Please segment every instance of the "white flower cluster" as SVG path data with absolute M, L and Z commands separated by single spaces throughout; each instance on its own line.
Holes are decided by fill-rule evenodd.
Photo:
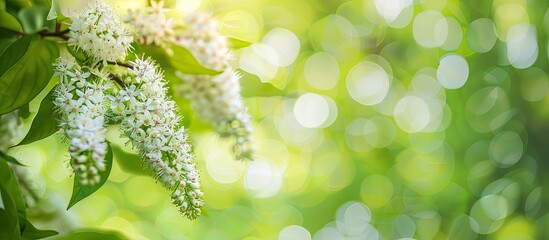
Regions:
M 217 22 L 208 15 L 203 13 L 194 13 L 185 18 L 185 22 L 190 28 L 178 38 L 177 43 L 182 45 L 189 49 L 198 60 L 206 67 L 218 70 L 225 70 L 221 74 L 213 76 L 207 75 L 186 75 L 176 71 L 176 75 L 183 80 L 184 94 L 191 99 L 191 104 L 200 117 L 211 123 L 219 134 L 224 137 L 235 136 L 235 143 L 232 148 L 236 159 L 252 159 L 253 150 L 251 135 L 252 130 L 250 122 L 240 95 L 239 75 L 235 73 L 230 64 L 231 55 L 229 51 L 226 37 L 219 33 Z
M 147 7 L 144 13 L 138 10 L 128 10 L 128 14 L 124 20 L 135 28 L 137 32 L 137 41 L 141 44 L 152 45 L 156 45 L 167 48 L 174 40 L 174 31 L 173 20 L 165 15 L 167 9 L 163 8 L 163 1 L 151 1 L 151 7 Z
M 8 148 L 15 145 L 20 138 L 22 137 L 24 133 L 22 128 L 23 126 L 18 113 L 18 109 L 9 113 L 4 114 L 0 116 L 0 151 L 4 151 Z
M 110 5 L 98 0 L 90 4 L 90 8 L 82 12 L 71 17 L 72 23 L 70 27 L 69 40 L 69 45 L 73 45 L 94 59 L 96 63 L 102 61 L 105 65 L 107 61 L 115 61 L 125 59 L 131 43 L 133 39 L 130 35 L 124 24 L 116 14 Z
M 90 9 L 74 16 L 69 35 L 69 43 L 84 51 L 93 62 L 85 61 L 81 67 L 73 57 L 62 57 L 55 64 L 56 74 L 60 76 L 60 83 L 55 90 L 55 104 L 61 116 L 60 125 L 70 141 L 71 164 L 82 185 L 91 185 L 100 182 L 99 172 L 105 170 L 104 159 L 108 145 L 105 139 L 105 117 L 108 112 L 109 119 L 119 122 L 122 131 L 138 150 L 145 164 L 154 174 L 156 179 L 172 191 L 172 199 L 184 215 L 191 219 L 198 217 L 204 204 L 199 182 L 199 174 L 194 165 L 191 145 L 187 141 L 188 137 L 183 127 L 179 125 L 180 118 L 176 111 L 175 103 L 168 98 L 162 73 L 151 59 L 138 59 L 126 66 L 129 77 L 123 80 L 111 74 L 108 62 L 125 59 L 132 40 L 124 26 L 111 7 L 97 0 Z M 166 19 L 161 3 L 153 3 L 153 7 L 146 12 L 151 15 L 147 17 L 138 13 L 131 22 L 141 21 L 152 25 L 139 30 L 143 33 L 157 35 L 152 38 L 140 38 L 145 43 L 161 44 L 172 31 L 171 20 Z M 108 83 L 116 81 L 119 87 L 113 87 Z
M 201 64 L 208 68 L 216 70 L 223 70 L 230 65 L 231 56 L 229 50 L 228 43 L 226 37 L 219 33 L 218 28 L 218 23 L 209 15 L 204 13 L 196 12 L 189 15 L 183 20 L 188 29 L 184 32 L 176 37 L 176 43 L 186 47 Z
M 107 84 L 107 80 L 93 74 L 85 68 L 79 66 L 73 56 L 59 58 L 55 64 L 56 68 L 56 75 L 60 75 L 60 82 L 55 89 L 55 98 L 54 102 L 61 117 L 59 120 L 60 124 L 70 142 L 69 152 L 71 157 L 71 164 L 79 180 L 81 185 L 94 185 L 100 182 L 101 178 L 98 172 L 105 171 L 106 167 L 104 160 L 107 149 L 107 145 L 105 137 L 105 114 L 108 108 L 105 104 L 106 95 L 104 94 L 105 90 L 109 88 Z
M 252 143 L 253 143 L 251 135 L 252 133 L 252 129 L 250 121 L 250 116 L 244 112 L 240 112 L 231 120 L 222 125 L 218 131 L 221 135 L 225 137 L 232 136 L 236 139 L 232 149 L 236 159 L 239 160 L 253 160 L 255 149 Z
M 246 114 L 244 106 L 240 96 L 239 76 L 230 67 L 222 73 L 216 76 L 202 75 L 187 75 L 176 72 L 176 75 L 183 80 L 186 89 L 193 89 L 186 92 L 186 96 L 192 100 L 191 104 L 193 108 L 201 118 L 211 123 L 219 134 L 223 137 L 235 137 L 235 143 L 233 146 L 233 151 L 237 160 L 247 159 L 251 160 L 254 151 L 251 136 L 252 130 L 250 122 L 250 117 Z
M 218 32 L 218 23 L 208 14 L 197 12 L 189 15 L 184 19 L 184 23 L 187 28 L 183 33 L 179 34 L 174 38 L 173 25 L 172 21 L 165 16 L 162 2 L 151 2 L 152 6 L 143 13 L 137 11 L 130 11 L 126 21 L 134 26 L 138 31 L 138 41 L 143 44 L 153 44 L 165 47 L 172 42 L 188 49 L 199 62 L 208 68 L 224 72 L 218 76 L 199 75 L 185 75 L 179 72 L 175 72 L 183 81 L 183 85 L 177 87 L 183 90 L 182 94 L 191 98 L 193 107 L 201 118 L 213 124 L 218 133 L 222 136 L 227 137 L 231 136 L 235 137 L 235 144 L 233 150 L 237 159 L 252 159 L 253 148 L 251 142 L 251 125 L 240 96 L 239 76 L 232 70 L 230 62 L 231 58 L 227 38 Z
M 162 74 L 151 59 L 138 59 L 131 63 L 132 67 L 130 70 L 132 77 L 126 81 L 127 86 L 116 94 L 110 95 L 112 111 L 122 116 L 121 128 L 126 136 L 130 139 L 134 147 L 138 148 L 143 159 L 146 159 L 145 164 L 156 174 L 156 178 L 166 187 L 174 190 L 172 194 L 173 201 L 188 218 L 193 219 L 202 213 L 200 207 L 204 205 L 202 198 L 203 194 L 200 189 L 199 174 L 195 168 L 193 161 L 192 149 L 187 140 L 187 135 L 184 128 L 179 125 L 180 118 L 175 112 L 176 108 L 175 103 L 168 98 L 164 85 L 166 84 Z

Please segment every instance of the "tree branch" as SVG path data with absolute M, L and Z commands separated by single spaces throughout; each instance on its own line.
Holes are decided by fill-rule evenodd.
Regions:
M 108 76 L 120 86 L 123 88 L 126 88 L 126 84 L 117 76 L 113 74 L 111 74 Z
M 42 37 L 58 37 L 68 41 L 69 37 L 70 36 L 66 35 L 69 31 L 69 29 L 67 29 L 62 31 L 56 32 L 50 32 L 46 30 L 44 30 L 37 33 Z
M 121 66 L 132 69 L 134 67 L 131 64 L 123 62 L 115 62 L 109 61 L 108 64 Z

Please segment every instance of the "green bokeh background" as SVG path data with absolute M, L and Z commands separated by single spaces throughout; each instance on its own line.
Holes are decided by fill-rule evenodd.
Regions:
M 276 89 L 250 89 L 245 100 L 253 120 L 258 157 L 257 161 L 246 163 L 233 161 L 227 143 L 217 137 L 209 127 L 194 117 L 184 99 L 174 96 L 182 108 L 195 149 L 203 184 L 208 215 L 193 221 L 185 219 L 170 202 L 169 193 L 148 176 L 135 174 L 138 160 L 118 152 L 109 180 L 98 192 L 64 212 L 73 187 L 66 148 L 60 133 L 33 144 L 12 149 L 9 153 L 31 164 L 31 171 L 44 180 L 44 196 L 49 200 L 45 210 L 29 213 L 31 221 L 37 226 L 52 227 L 62 232 L 78 227 L 95 227 L 117 230 L 132 239 L 278 239 L 538 239 L 549 238 L 549 194 L 547 174 L 549 99 L 548 58 L 549 2 L 541 0 L 446 0 L 386 1 L 388 8 L 382 8 L 384 0 L 231 0 L 195 1 L 167 1 L 166 5 L 179 10 L 171 13 L 178 21 L 194 7 L 214 13 L 225 35 L 256 43 L 249 47 L 235 50 L 240 67 L 259 76 L 261 81 L 272 84 Z M 444 88 L 437 70 L 448 53 L 466 60 L 468 72 L 458 65 L 448 65 L 450 79 L 467 79 L 463 86 L 453 89 Z M 118 151 L 131 151 L 114 128 L 108 138 L 118 144 Z M 126 8 L 144 6 L 144 1 L 111 1 L 123 12 Z M 390 85 L 384 94 L 375 78 L 386 73 Z M 371 78 L 350 77 L 356 66 L 367 66 L 362 73 Z M 362 104 L 350 91 L 362 96 L 379 94 L 380 102 L 366 97 Z M 508 44 L 514 41 L 520 55 L 517 61 L 510 52 Z M 270 34 L 280 41 L 278 47 L 264 37 Z M 398 16 L 393 10 L 399 3 L 405 6 Z M 484 18 L 482 28 L 471 23 Z M 31 111 L 36 111 L 40 97 L 31 106 Z M 297 39 L 299 49 L 290 44 Z

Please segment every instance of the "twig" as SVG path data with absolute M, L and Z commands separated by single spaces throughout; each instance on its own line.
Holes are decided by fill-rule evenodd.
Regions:
M 59 37 L 65 40 L 68 40 L 70 36 L 66 35 L 69 31 L 69 29 L 67 29 L 62 31 L 56 32 L 49 32 L 46 30 L 45 30 L 38 32 L 39 35 L 43 37 L 49 37 L 47 36 L 55 37 Z
M 126 88 L 126 86 L 124 82 L 117 76 L 113 74 L 110 74 L 109 77 L 113 80 L 120 86 L 123 88 Z
M 108 64 L 121 66 L 132 69 L 134 67 L 131 64 L 123 62 L 115 62 L 109 61 Z

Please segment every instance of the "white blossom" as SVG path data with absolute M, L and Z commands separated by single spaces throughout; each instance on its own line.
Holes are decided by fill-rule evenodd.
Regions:
M 184 19 L 188 27 L 187 31 L 177 38 L 177 42 L 190 50 L 197 59 L 205 66 L 212 69 L 223 70 L 221 74 L 213 76 L 207 75 L 188 75 L 176 72 L 177 76 L 184 81 L 179 87 L 182 94 L 191 99 L 191 104 L 199 117 L 211 123 L 219 134 L 223 137 L 234 137 L 233 151 L 236 159 L 253 159 L 253 149 L 251 136 L 252 128 L 240 95 L 239 75 L 233 69 L 230 63 L 231 55 L 229 51 L 226 37 L 219 33 L 217 22 L 209 15 L 202 13 L 194 13 Z
M 121 101 L 111 105 L 113 111 L 122 111 L 121 129 L 139 151 L 147 166 L 154 172 L 156 179 L 169 189 L 174 189 L 172 193 L 172 200 L 179 208 L 181 212 L 192 220 L 202 213 L 200 207 L 204 204 L 199 182 L 199 174 L 195 167 L 191 146 L 188 141 L 188 137 L 183 127 L 179 125 L 180 116 L 176 113 L 175 103 L 169 99 L 162 74 L 151 59 L 144 60 L 139 58 L 130 64 L 133 65 L 129 70 L 135 80 L 116 94 L 108 98 Z
M 137 43 L 148 45 L 156 45 L 167 48 L 174 40 L 174 30 L 173 19 L 167 17 L 166 14 L 167 9 L 163 8 L 163 1 L 151 1 L 151 6 L 146 8 L 144 13 L 138 10 L 128 10 L 128 14 L 125 18 L 124 21 L 134 27 L 137 33 Z
M 185 95 L 191 99 L 191 105 L 201 119 L 205 120 L 211 123 L 217 132 L 223 137 L 234 137 L 233 151 L 237 160 L 247 159 L 252 160 L 254 149 L 251 136 L 252 130 L 250 120 L 243 103 L 240 94 L 239 76 L 230 67 L 222 73 L 216 76 L 202 75 L 187 75 L 176 72 L 177 76 L 183 80 L 186 89 L 193 89 L 190 91 L 186 91 Z
M 125 59 L 127 52 L 131 47 L 130 45 L 133 40 L 128 31 L 126 26 L 120 19 L 111 7 L 100 0 L 97 0 L 89 4 L 89 8 L 71 17 L 72 23 L 70 27 L 68 44 L 76 46 L 76 49 L 82 50 L 87 55 L 93 58 L 95 62 L 103 62 L 104 64 L 108 61 L 115 61 Z
M 201 64 L 208 68 L 216 70 L 223 70 L 230 65 L 231 56 L 229 50 L 228 43 L 226 37 L 218 32 L 218 24 L 210 15 L 200 12 L 196 12 L 185 17 L 184 22 L 187 27 L 186 31 L 176 37 L 176 43 L 183 46 L 188 49 Z
M 62 56 L 54 65 L 56 68 L 56 75 L 60 75 L 60 83 L 56 86 L 54 103 L 60 116 L 59 123 L 70 143 L 69 152 L 71 159 L 71 164 L 74 171 L 79 180 L 81 185 L 94 185 L 100 182 L 101 178 L 99 172 L 106 171 L 106 166 L 104 160 L 107 149 L 107 145 L 105 137 L 105 116 L 107 109 L 105 105 L 106 97 L 104 91 L 107 86 L 107 80 L 98 77 L 77 64 L 75 60 L 72 56 Z

